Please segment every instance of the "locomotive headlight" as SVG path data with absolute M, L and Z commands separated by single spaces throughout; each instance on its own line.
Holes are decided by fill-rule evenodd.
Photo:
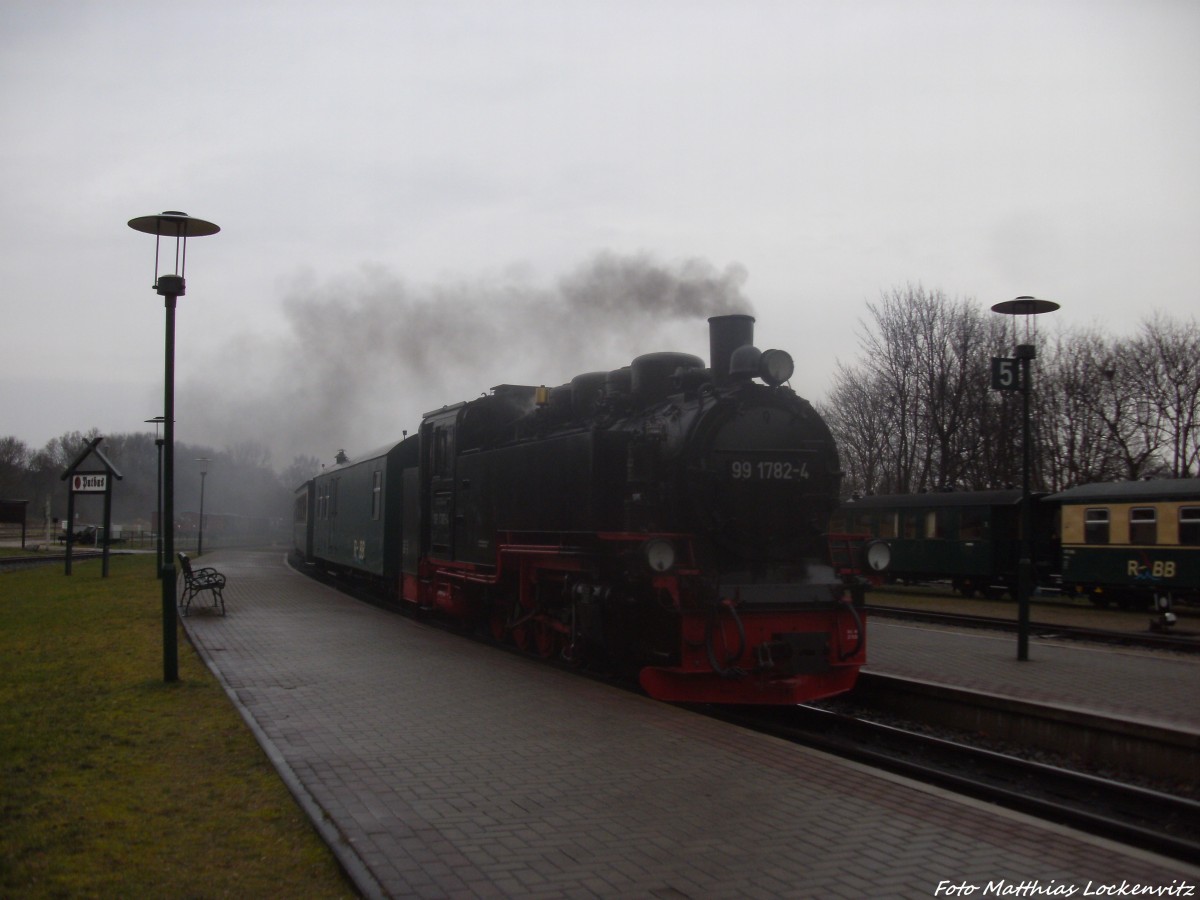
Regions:
M 675 562 L 675 551 L 673 546 L 669 541 L 662 539 L 653 539 L 646 542 L 643 546 L 643 552 L 650 569 L 656 572 L 665 572 L 672 568 Z
M 890 566 L 891 558 L 891 548 L 885 541 L 875 541 L 867 545 L 865 555 L 867 565 L 873 572 L 883 572 Z
M 794 371 L 794 362 L 791 356 L 786 351 L 770 349 L 762 352 L 760 363 L 760 376 L 764 382 L 774 387 L 782 384 L 790 379 Z

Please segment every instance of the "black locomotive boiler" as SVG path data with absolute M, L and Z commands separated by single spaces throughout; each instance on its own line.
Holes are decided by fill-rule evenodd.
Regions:
M 861 590 L 838 576 L 831 564 L 826 530 L 837 504 L 841 473 L 835 442 L 821 417 L 786 385 L 794 367 L 787 353 L 753 347 L 753 317 L 732 315 L 710 318 L 711 366 L 689 353 L 657 353 L 641 356 L 621 370 L 583 374 L 556 388 L 501 385 L 484 397 L 427 413 L 415 435 L 367 456 L 332 467 L 302 487 L 297 499 L 296 547 L 315 563 L 369 575 L 386 585 L 401 602 L 432 610 L 544 656 L 593 659 L 636 671 L 647 694 L 671 701 L 791 704 L 851 689 L 866 653 Z

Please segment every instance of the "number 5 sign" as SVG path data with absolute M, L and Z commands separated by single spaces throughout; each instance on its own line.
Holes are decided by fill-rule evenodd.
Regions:
M 1015 358 L 1007 358 L 993 357 L 991 361 L 991 389 L 1002 391 L 1017 391 L 1021 389 L 1020 381 L 1019 360 Z

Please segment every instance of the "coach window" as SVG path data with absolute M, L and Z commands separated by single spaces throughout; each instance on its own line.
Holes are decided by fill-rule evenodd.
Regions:
M 919 534 L 918 525 L 919 517 L 919 513 L 915 511 L 901 513 L 902 538 L 907 539 L 916 539 Z
M 1107 508 L 1085 509 L 1084 528 L 1084 544 L 1108 544 L 1110 527 L 1109 518 L 1109 512 Z
M 1130 510 L 1130 544 L 1155 544 L 1157 540 L 1156 508 L 1151 507 L 1135 507 Z
M 986 535 L 986 512 L 983 508 L 963 508 L 960 518 L 959 539 L 965 541 L 982 540 Z
M 937 510 L 931 510 L 926 512 L 925 517 L 925 524 L 924 537 L 927 539 L 942 539 L 946 538 L 944 524 L 944 515 Z
M 898 533 L 898 527 L 897 525 L 898 513 L 893 512 L 889 513 L 884 513 L 880 514 L 877 538 L 895 538 Z
M 1200 546 L 1200 507 L 1181 507 L 1179 511 L 1179 544 L 1187 546 Z
M 876 531 L 875 521 L 875 514 L 870 512 L 859 512 L 850 514 L 845 521 L 845 530 L 849 533 L 875 535 Z
M 371 512 L 371 516 L 372 520 L 379 520 L 381 511 L 382 489 L 382 471 L 376 470 L 373 474 Z

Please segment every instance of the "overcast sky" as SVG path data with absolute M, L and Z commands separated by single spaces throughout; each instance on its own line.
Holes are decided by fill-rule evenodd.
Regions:
M 38 447 L 67 430 L 134 431 L 162 411 L 163 305 L 152 289 L 154 239 L 127 228 L 128 219 L 173 208 L 218 223 L 222 233 L 188 242 L 187 292 L 178 310 L 178 439 L 216 446 L 258 438 L 282 468 L 295 455 L 368 449 L 416 428 L 421 413 L 507 382 L 560 384 L 579 372 L 620 367 L 641 351 L 680 349 L 708 358 L 705 314 L 737 308 L 756 314 L 758 346 L 787 348 L 798 361 L 792 387 L 814 401 L 828 393 L 833 364 L 858 360 L 857 327 L 881 292 L 916 283 L 986 306 L 1027 293 L 1062 303 L 1053 325 L 1131 334 L 1151 311 L 1192 319 L 1200 277 L 1200 5 L 1195 0 L 718 2 L 657 0 L 570 2 L 213 2 L 4 0 L 0 5 L 0 286 L 4 342 L 0 368 L 0 431 Z M 705 303 L 653 302 L 654 285 L 666 292 L 712 291 Z

